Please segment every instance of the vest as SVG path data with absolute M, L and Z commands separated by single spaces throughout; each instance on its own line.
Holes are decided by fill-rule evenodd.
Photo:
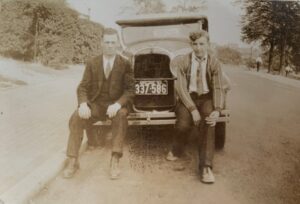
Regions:
M 104 76 L 103 79 L 103 81 L 100 93 L 96 99 L 96 101 L 106 102 L 110 102 L 112 101 L 109 95 L 110 84 L 111 78 L 111 74 L 110 74 L 108 79 L 107 80 Z

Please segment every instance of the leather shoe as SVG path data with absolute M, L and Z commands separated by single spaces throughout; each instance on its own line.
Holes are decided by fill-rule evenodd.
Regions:
M 121 178 L 120 177 L 121 171 L 119 165 L 119 157 L 115 155 L 113 155 L 111 159 L 110 170 L 110 178 L 114 180 L 115 179 Z
M 174 156 L 173 152 L 171 151 L 169 151 L 166 157 L 166 160 L 171 161 L 175 161 L 179 159 L 178 157 Z
M 63 173 L 63 177 L 66 178 L 72 178 L 76 172 L 79 168 L 79 163 L 77 158 L 69 158 L 68 163 Z
M 215 178 L 210 167 L 203 167 L 202 172 L 201 178 L 201 182 L 205 183 L 206 184 L 211 184 L 215 182 Z

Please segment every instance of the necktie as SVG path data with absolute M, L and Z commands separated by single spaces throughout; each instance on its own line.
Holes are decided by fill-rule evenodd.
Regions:
M 198 62 L 197 71 L 196 78 L 197 76 L 197 91 L 198 95 L 202 95 L 204 92 L 203 82 L 202 77 L 203 77 L 202 75 L 204 74 L 202 70 L 202 65 L 201 67 L 202 62 L 204 59 L 203 57 L 202 59 L 196 58 L 197 62 Z
M 105 73 L 106 80 L 107 78 L 108 80 L 109 75 L 111 71 L 111 67 L 110 62 L 107 62 L 104 73 Z

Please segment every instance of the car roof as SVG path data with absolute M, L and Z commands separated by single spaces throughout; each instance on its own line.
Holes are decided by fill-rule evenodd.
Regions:
M 207 25 L 207 17 L 203 15 L 196 14 L 194 13 L 180 14 L 176 13 L 178 14 L 153 14 L 141 15 L 137 15 L 133 17 L 116 21 L 116 23 L 122 27 L 133 26 L 145 26 L 166 25 L 185 24 L 188 23 L 196 23 L 200 20 L 204 21 L 203 23 Z

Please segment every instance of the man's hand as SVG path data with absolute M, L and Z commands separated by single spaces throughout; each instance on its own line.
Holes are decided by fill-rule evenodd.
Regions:
M 91 116 L 91 111 L 87 104 L 88 103 L 81 103 L 78 110 L 79 117 L 83 119 L 89 119 Z
M 111 118 L 115 117 L 118 111 L 120 110 L 121 106 L 119 103 L 115 103 L 109 106 L 108 107 L 106 114 L 106 116 L 107 114 L 109 118 Z
M 191 112 L 192 116 L 195 126 L 198 126 L 200 123 L 201 117 L 199 111 L 196 109 Z
M 218 119 L 220 115 L 219 111 L 212 111 L 210 115 L 208 116 L 210 117 L 206 117 L 206 120 L 205 118 L 207 124 L 213 127 L 214 126 L 216 125 L 217 119 Z

